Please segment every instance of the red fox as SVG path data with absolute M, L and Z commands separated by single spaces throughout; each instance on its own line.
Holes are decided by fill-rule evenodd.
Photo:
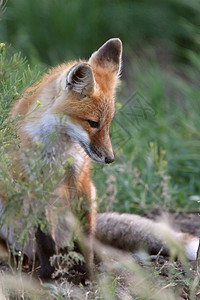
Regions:
M 121 248 L 125 247 L 130 250 L 137 247 L 134 243 L 139 244 L 143 243 L 152 251 L 157 252 L 162 244 L 160 240 L 156 242 L 160 236 L 156 240 L 148 227 L 156 227 L 155 223 L 146 219 L 135 216 L 109 214 L 98 215 L 96 228 L 96 190 L 91 179 L 91 160 L 107 164 L 114 162 L 114 156 L 109 135 L 109 128 L 115 112 L 115 93 L 121 68 L 122 44 L 118 37 L 109 40 L 95 52 L 92 55 L 88 61 L 74 61 L 64 64 L 52 69 L 43 77 L 38 85 L 30 88 L 26 92 L 24 97 L 16 102 L 12 110 L 12 118 L 20 117 L 18 124 L 18 133 L 20 140 L 20 159 L 23 165 L 23 152 L 34 148 L 37 143 L 44 145 L 43 166 L 44 170 L 59 159 L 65 162 L 71 159 L 70 168 L 67 167 L 59 186 L 56 192 L 61 202 L 69 201 L 71 206 L 75 198 L 83 198 L 87 224 L 86 231 L 91 236 L 96 235 L 102 241 L 113 244 Z M 41 277 L 50 277 L 54 269 L 50 264 L 49 259 L 64 242 L 59 240 L 55 229 L 53 234 L 43 232 L 39 226 L 36 232 L 36 249 L 41 263 Z M 186 236 L 180 233 L 180 240 L 185 243 L 185 250 L 188 258 L 195 259 L 198 246 L 198 238 Z M 0 235 L 5 238 L 7 231 L 3 226 Z M 28 246 L 25 250 L 27 255 L 31 256 Z M 129 230 L 129 235 L 123 234 L 123 230 Z M 136 236 L 134 239 L 134 228 L 136 228 Z M 23 175 L 26 179 L 26 169 Z
M 58 160 L 66 161 L 71 160 L 70 168 L 68 167 L 63 177 L 61 184 L 56 191 L 62 202 L 67 198 L 70 202 L 72 207 L 74 199 L 82 197 L 84 200 L 85 217 L 88 225 L 86 231 L 93 236 L 95 229 L 96 201 L 96 191 L 91 179 L 91 160 L 102 163 L 109 164 L 115 160 L 109 135 L 109 130 L 110 124 L 114 116 L 115 106 L 115 91 L 117 86 L 119 73 L 121 67 L 122 45 L 120 39 L 114 38 L 106 42 L 98 51 L 94 52 L 88 61 L 73 61 L 54 68 L 42 78 L 41 82 L 36 87 L 32 87 L 27 90 L 24 97 L 15 104 L 12 111 L 12 117 L 15 118 L 19 117 L 18 128 L 18 134 L 21 142 L 20 146 L 23 152 L 34 148 L 39 141 L 44 147 L 43 168 L 47 168 L 52 164 Z M 53 270 L 49 264 L 49 257 L 55 253 L 56 246 L 52 236 L 43 233 L 39 227 L 36 233 L 37 248 L 41 266 L 41 273 L 42 277 L 48 277 Z M 40 107 L 37 103 L 41 103 Z

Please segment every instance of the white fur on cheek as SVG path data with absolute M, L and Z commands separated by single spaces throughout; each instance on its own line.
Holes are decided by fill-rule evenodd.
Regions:
M 83 143 L 88 149 L 90 142 L 90 140 L 88 135 L 86 131 L 79 125 L 72 122 L 66 117 L 62 117 L 56 116 L 46 113 L 43 117 L 39 122 L 35 123 L 30 122 L 25 126 L 25 130 L 30 136 L 35 141 L 40 141 L 44 142 L 47 141 L 51 133 L 56 131 L 62 130 L 60 131 L 64 132 L 73 139 L 80 143 Z
M 51 134 L 57 132 L 64 133 L 75 141 L 79 143 L 81 147 L 85 150 L 92 160 L 103 163 L 105 162 L 105 156 L 103 151 L 99 157 L 91 148 L 91 142 L 88 133 L 78 124 L 76 124 L 69 120 L 69 117 L 65 116 L 59 116 L 53 115 L 47 112 L 38 122 L 31 122 L 27 123 L 24 129 L 29 135 L 33 140 L 35 142 L 40 141 L 44 144 L 48 142 L 51 137 Z
M 91 150 L 90 145 L 90 139 L 87 133 L 80 125 L 72 123 L 72 122 L 68 120 L 66 123 L 67 127 L 67 131 L 66 131 L 68 135 L 79 143 L 84 149 L 90 157 L 92 159 L 95 161 L 103 163 L 105 162 L 105 157 L 103 153 L 102 154 L 100 158 L 95 152 Z
M 88 145 L 89 147 L 90 141 L 89 137 L 87 133 L 80 125 L 76 124 L 75 124 L 69 120 L 67 120 L 66 125 L 66 132 L 70 137 L 79 142 L 81 142 L 85 145 Z

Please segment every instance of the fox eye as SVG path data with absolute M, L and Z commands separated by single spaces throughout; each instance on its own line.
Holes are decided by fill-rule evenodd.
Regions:
M 91 121 L 93 120 L 88 120 L 89 125 L 93 128 L 99 128 L 99 124 L 100 126 L 99 122 Z

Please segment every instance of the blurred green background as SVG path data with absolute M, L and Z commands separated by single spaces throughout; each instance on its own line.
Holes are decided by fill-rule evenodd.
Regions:
M 4 49 L 1 53 L 1 122 L 4 122 L 11 103 L 31 84 L 38 78 L 38 70 L 42 73 L 49 67 L 70 59 L 87 58 L 109 38 L 118 37 L 122 40 L 124 46 L 122 78 L 118 93 L 116 107 L 116 115 L 111 127 L 111 135 L 116 155 L 116 160 L 114 164 L 107 166 L 94 164 L 94 179 L 98 189 L 101 210 L 114 210 L 130 212 L 141 212 L 154 208 L 169 210 L 190 211 L 199 210 L 200 190 L 200 142 L 199 137 L 200 117 L 200 90 L 199 86 L 200 70 L 199 46 L 200 42 L 200 2 L 196 0 L 187 1 L 183 0 L 120 0 L 116 1 L 88 0 L 17 0 L 8 0 L 7 9 L 1 17 L 0 26 L 0 43 L 6 43 L 6 58 L 2 59 Z M 12 62 L 13 54 L 21 51 L 21 57 L 27 57 L 27 62 L 22 61 L 19 55 Z M 9 79 L 12 73 L 12 85 Z
M 78 0 L 74 1 L 68 0 L 9 0 L 7 4 L 8 9 L 1 23 L 1 30 L 0 35 L 2 40 L 6 40 L 19 50 L 30 60 L 46 63 L 52 65 L 68 59 L 80 57 L 88 57 L 98 46 L 111 37 L 118 37 L 122 39 L 125 47 L 125 55 L 131 55 L 135 51 L 142 52 L 151 46 L 161 46 L 163 51 L 179 60 L 186 58 L 185 49 L 192 49 L 198 51 L 199 45 L 200 8 L 198 1 L 171 0 L 154 0 L 150 1 L 146 0 L 141 1 L 119 0 L 115 1 L 89 0 Z

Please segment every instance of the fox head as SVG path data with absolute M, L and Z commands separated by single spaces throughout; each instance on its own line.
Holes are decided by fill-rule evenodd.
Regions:
M 111 163 L 114 161 L 114 157 L 111 143 L 109 135 L 109 129 L 112 118 L 113 119 L 115 108 L 115 102 L 114 97 L 119 75 L 121 65 L 122 45 L 121 41 L 119 39 L 115 38 L 109 40 L 93 54 L 87 62 L 76 63 L 67 70 L 65 72 L 60 80 L 61 91 L 59 99 L 57 99 L 54 113 L 64 112 L 67 116 L 67 134 L 81 145 L 92 160 L 104 163 Z M 66 101 L 63 100 L 65 97 Z

